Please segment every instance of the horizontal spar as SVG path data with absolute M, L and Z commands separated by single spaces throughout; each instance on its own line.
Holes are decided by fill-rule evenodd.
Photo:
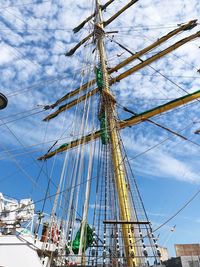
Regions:
M 192 20 L 187 23 L 172 31 L 167 34 L 159 39 L 155 42 L 143 49 L 123 61 L 113 68 L 112 67 L 109 71 L 109 74 L 111 74 L 116 71 L 120 69 L 129 63 L 134 61 L 136 59 L 155 48 L 161 44 L 182 31 L 190 30 L 190 29 L 194 28 L 197 24 L 197 20 Z M 48 106 L 48 108 L 53 108 L 60 104 L 62 102 L 77 94 L 82 91 L 86 90 L 87 89 L 91 86 L 97 82 L 95 81 L 97 80 L 93 79 L 76 89 L 68 93 L 51 105 Z
M 110 85 L 114 84 L 114 83 L 118 82 L 134 73 L 135 72 L 145 67 L 173 51 L 177 49 L 181 46 L 190 41 L 198 37 L 200 37 L 200 31 L 198 32 L 183 39 L 182 39 L 169 47 L 163 50 L 157 54 L 147 59 L 136 65 L 130 69 L 117 76 L 110 81 Z M 58 109 L 55 113 L 57 114 L 56 115 L 56 116 L 62 112 L 68 108 L 61 110 Z M 92 90 L 89 96 L 89 97 L 93 95 L 93 93 L 96 93 L 97 88 L 96 88 Z M 84 100 L 86 98 L 82 97 L 82 100 L 79 101 L 78 99 L 76 100 L 77 102 L 78 103 Z M 84 88 L 87 88 L 88 84 L 89 83 L 83 84 Z M 54 113 L 53 113 L 51 118 L 51 115 L 49 115 L 50 119 L 54 117 L 53 115 Z M 135 58 L 136 55 L 134 55 L 129 58 Z M 108 72 L 111 73 L 114 71 L 112 69 Z M 113 68 L 117 71 L 117 67 Z M 94 80 L 90 81 L 92 82 L 92 83 L 96 81 Z M 122 63 L 120 67 L 124 67 L 122 65 Z M 67 104 L 63 106 L 66 106 L 66 108 L 68 104 Z M 49 120 L 45 118 L 44 120 Z M 129 62 L 125 63 L 128 64 Z M 138 58 L 140 57 L 138 56 L 137 56 Z
M 97 132 L 89 134 L 79 139 L 73 141 L 68 144 L 68 143 L 62 145 L 57 149 L 38 158 L 38 160 L 45 160 L 52 157 L 53 156 L 59 153 L 61 153 L 72 148 L 76 147 L 80 145 L 85 144 L 100 137 L 100 131 L 97 131 Z
M 122 220 L 118 221 L 114 220 L 110 220 L 108 221 L 103 221 L 103 224 L 130 224 L 139 225 L 143 225 L 145 224 L 146 225 L 151 223 L 148 221 L 124 221 Z
M 96 88 L 86 94 L 64 105 L 59 107 L 59 109 L 58 109 L 54 112 L 48 116 L 43 119 L 43 121 L 48 121 L 54 118 L 60 114 L 61 113 L 74 106 L 90 97 L 97 93 L 99 90 L 100 89 Z
M 91 80 L 88 82 L 82 85 L 76 89 L 68 93 L 61 98 L 59 99 L 54 103 L 48 106 L 48 109 L 53 108 L 54 108 L 60 104 L 62 102 L 68 99 L 81 92 L 82 91 L 87 90 L 88 88 L 96 83 L 96 79 L 92 79 L 94 80 Z
M 128 119 L 119 122 L 119 128 L 121 129 L 132 126 L 139 123 L 147 120 L 150 118 L 168 111 L 181 106 L 199 98 L 200 98 L 200 90 L 199 90 L 195 92 L 166 103 L 155 108 L 131 117 Z M 59 153 L 61 153 L 70 149 L 89 142 L 94 140 L 100 137 L 100 131 L 96 131 L 96 132 L 89 134 L 88 135 L 81 138 L 73 141 L 67 144 L 65 144 L 61 146 L 57 149 L 40 157 L 39 160 L 45 160 Z
M 111 23 L 113 21 L 124 12 L 134 4 L 140 0 L 132 0 L 122 8 L 115 14 L 109 19 L 102 24 L 104 24 L 104 28 L 105 27 Z
M 120 121 L 120 129 L 121 129 L 134 125 L 143 121 L 145 121 L 155 116 L 163 113 L 173 109 L 181 106 L 199 98 L 200 98 L 200 90 L 199 90 L 195 92 L 179 98 L 157 107 L 147 111 L 139 114 L 135 116 L 130 117 L 130 118 L 123 121 Z
M 165 42 L 174 36 L 183 31 L 190 30 L 197 26 L 197 20 L 192 20 L 187 23 L 172 31 L 158 39 L 157 41 L 151 44 L 150 45 L 129 57 L 120 63 L 115 67 L 111 69 L 111 73 L 117 71 L 123 67 L 130 63 L 134 60 L 137 59 L 146 53 L 151 51 L 153 49 Z
M 91 97 L 99 92 L 99 88 L 97 87 L 87 93 L 88 94 L 83 95 L 76 99 L 61 106 L 54 112 L 49 115 L 42 120 L 44 121 L 48 121 L 54 118 L 60 114 L 61 113 L 74 106 Z M 103 90 L 102 93 L 102 95 L 106 95 L 106 97 L 110 97 L 113 102 L 116 102 L 112 94 L 108 93 L 107 92 Z
M 163 50 L 157 54 L 151 57 L 139 64 L 126 71 L 114 78 L 113 77 L 112 83 L 118 82 L 134 73 L 135 72 L 154 62 L 164 56 L 175 50 L 186 43 L 200 37 L 200 31 L 198 31 L 198 32 L 187 37 L 183 39 L 182 39 L 169 47 Z

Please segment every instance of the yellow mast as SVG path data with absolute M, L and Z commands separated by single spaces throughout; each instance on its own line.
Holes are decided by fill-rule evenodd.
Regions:
M 120 140 L 118 134 L 118 124 L 116 118 L 115 103 L 112 98 L 107 96 L 110 95 L 109 79 L 109 75 L 107 70 L 106 61 L 106 56 L 104 44 L 104 28 L 100 6 L 99 0 L 96 0 L 97 8 L 97 14 L 99 14 L 99 23 L 97 22 L 96 26 L 97 35 L 96 33 L 98 51 L 99 51 L 100 60 L 100 64 L 101 70 L 103 74 L 103 101 L 102 105 L 103 105 L 106 112 L 110 136 L 112 154 L 114 170 L 116 186 L 118 194 L 120 214 L 121 218 L 119 219 L 126 221 L 131 221 L 131 208 L 129 200 L 129 194 L 125 179 L 125 173 L 121 151 Z M 123 239 L 125 248 L 125 252 L 127 261 L 127 265 L 130 267 L 134 266 L 138 266 L 139 260 L 135 258 L 136 252 L 135 245 L 134 247 L 135 239 L 134 234 L 131 230 L 131 224 L 122 225 Z

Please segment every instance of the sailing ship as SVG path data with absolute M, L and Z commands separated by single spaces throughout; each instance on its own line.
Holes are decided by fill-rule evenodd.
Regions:
M 70 135 L 75 139 L 61 145 L 57 140 L 39 160 L 45 162 L 50 159 L 54 165 L 53 159 L 64 152 L 64 160 L 60 179 L 57 185 L 55 194 L 48 196 L 49 183 L 43 201 L 43 209 L 36 213 L 33 199 L 16 200 L 0 194 L 0 266 L 11 267 L 27 266 L 31 267 L 80 266 L 120 266 L 137 267 L 162 265 L 159 247 L 146 211 L 121 137 L 120 130 L 140 123 L 145 121 L 163 129 L 180 138 L 185 139 L 183 135 L 167 128 L 154 121 L 152 117 L 184 105 L 200 97 L 200 90 L 138 114 L 120 104 L 111 87 L 118 86 L 119 82 L 190 41 L 200 37 L 200 32 L 188 36 L 174 43 L 170 46 L 144 60 L 142 56 L 148 53 L 178 34 L 191 30 L 197 25 L 197 20 L 192 20 L 179 26 L 143 49 L 135 53 L 130 50 L 124 45 L 116 41 L 113 36 L 117 31 L 106 31 L 107 27 L 123 13 L 134 5 L 139 0 L 131 0 L 106 21 L 103 17 L 103 13 L 115 0 L 110 0 L 103 4 L 98 0 L 96 0 L 93 14 L 87 18 L 74 29 L 74 35 L 88 24 L 91 32 L 65 54 L 68 58 L 85 46 L 90 46 L 90 57 L 92 61 L 85 60 L 88 66 L 81 74 L 81 83 L 79 87 L 67 93 L 52 104 L 46 105 L 44 109 L 51 112 L 43 121 L 49 121 L 70 109 L 74 111 L 74 131 Z M 130 55 L 114 67 L 110 65 L 107 57 L 106 42 L 108 40 Z M 46 199 L 54 199 L 51 214 L 45 213 Z M 118 106 L 131 117 L 120 120 L 117 110 Z M 140 61 L 132 67 L 128 65 L 136 60 Z

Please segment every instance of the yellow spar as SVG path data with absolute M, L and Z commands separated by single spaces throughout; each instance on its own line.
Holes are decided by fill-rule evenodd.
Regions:
M 112 67 L 109 71 L 109 75 L 110 74 L 118 70 L 124 66 L 129 63 L 148 52 L 155 48 L 159 45 L 168 40 L 172 37 L 181 32 L 182 31 L 183 31 L 189 30 L 193 28 L 197 25 L 197 20 L 192 20 L 187 23 L 172 31 L 158 39 L 158 40 L 140 51 L 131 56 L 113 68 Z M 50 108 L 53 108 L 62 102 L 79 93 L 87 89 L 91 86 L 97 82 L 95 81 L 97 80 L 93 79 L 76 89 L 68 93 L 61 98 L 57 100 L 54 104 L 50 105 Z
M 163 105 L 161 105 L 155 108 L 142 113 L 135 116 L 130 117 L 130 118 L 123 121 L 118 121 L 119 126 L 120 130 L 121 129 L 132 126 L 155 116 L 181 106 L 197 99 L 200 98 L 200 90 L 182 97 L 178 98 Z M 96 131 L 95 133 L 92 133 L 85 136 L 79 139 L 73 141 L 66 145 L 51 152 L 40 157 L 39 160 L 44 160 L 50 158 L 56 154 L 61 153 L 65 151 L 78 146 L 79 145 L 85 144 L 100 137 L 100 131 Z
M 136 65 L 130 69 L 117 76 L 110 81 L 110 85 L 120 81 L 125 78 L 137 71 L 168 54 L 188 42 L 198 37 L 200 37 L 200 31 L 183 39 L 179 41 L 155 55 L 140 63 Z M 48 121 L 64 111 L 78 103 L 79 103 L 92 96 L 98 92 L 98 91 L 97 87 L 88 93 L 82 96 L 78 99 L 64 105 L 48 116 L 44 119 L 44 121 Z M 95 80 L 91 80 L 91 81 L 85 84 L 79 88 L 69 93 L 59 100 L 54 104 L 49 107 L 54 107 L 64 100 L 66 100 L 72 96 L 73 96 L 83 90 L 85 90 L 95 83 Z M 114 68 L 109 71 L 109 73 L 113 73 L 113 72 L 118 70 L 123 67 L 137 58 L 141 55 L 142 51 L 133 55 L 124 61 L 119 64 Z

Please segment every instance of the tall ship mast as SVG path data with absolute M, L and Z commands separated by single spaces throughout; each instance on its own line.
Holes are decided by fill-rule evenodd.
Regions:
M 178 25 L 176 28 L 141 50 L 137 52 L 133 52 L 122 43 L 115 40 L 114 36 L 118 31 L 107 31 L 107 27 L 135 5 L 139 0 L 130 0 L 106 21 L 103 13 L 116 1 L 110 0 L 103 4 L 99 0 L 95 0 L 92 14 L 82 22 L 73 30 L 75 35 L 86 27 L 89 33 L 65 54 L 69 62 L 71 57 L 82 49 L 86 49 L 90 51 L 81 58 L 85 63 L 85 67 L 81 73 L 80 86 L 62 96 L 53 103 L 44 106 L 44 110 L 50 113 L 43 120 L 48 123 L 66 112 L 71 111 L 72 125 L 71 138 L 69 142 L 61 143 L 58 139 L 49 148 L 47 152 L 38 158 L 39 162 L 43 167 L 48 161 L 53 167 L 61 152 L 64 156 L 60 178 L 56 182 L 54 195 L 49 196 L 50 179 L 44 196 L 42 210 L 35 213 L 35 207 L 32 199 L 26 199 L 19 201 L 0 194 L 0 254 L 2 245 L 3 256 L 9 250 L 14 256 L 12 260 L 4 256 L 0 260 L 0 266 L 11 267 L 14 261 L 16 267 L 23 267 L 23 251 L 27 251 L 28 259 L 24 266 L 37 267 L 80 266 L 115 266 L 138 267 L 162 265 L 162 257 L 152 225 L 148 217 L 123 141 L 121 130 L 143 122 L 152 124 L 181 139 L 186 140 L 185 136 L 153 120 L 154 117 L 182 106 L 200 97 L 199 90 L 170 101 L 141 113 L 137 113 L 118 102 L 118 95 L 112 91 L 112 87 L 118 88 L 119 82 L 129 77 L 133 74 L 177 49 L 188 42 L 200 37 L 200 32 L 192 34 L 149 56 L 148 53 L 152 51 L 173 37 L 190 30 L 197 26 L 197 19 Z M 109 55 L 114 44 L 129 56 L 113 67 L 109 62 Z M 49 197 L 53 202 L 51 212 L 45 212 L 46 201 Z M 122 119 L 119 110 L 131 116 Z M 140 62 L 133 65 L 129 65 L 136 60 Z M 146 60 L 141 58 L 147 54 Z

